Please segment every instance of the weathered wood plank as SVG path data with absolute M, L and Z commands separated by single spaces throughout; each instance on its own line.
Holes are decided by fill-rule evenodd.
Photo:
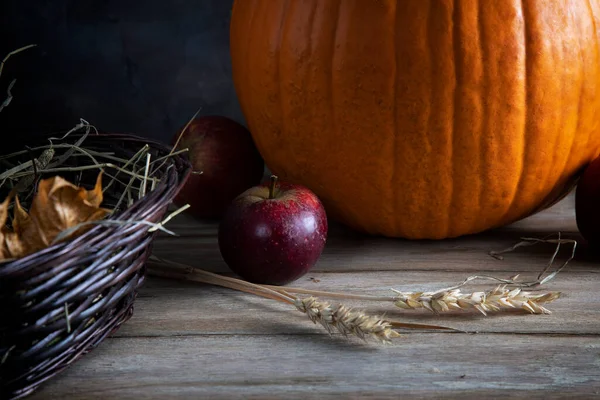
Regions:
M 564 297 L 548 305 L 554 314 L 533 316 L 521 313 L 502 313 L 485 317 L 475 313 L 435 316 L 426 311 L 408 312 L 378 303 L 351 301 L 345 303 L 408 322 L 444 325 L 478 334 L 408 331 L 388 347 L 335 336 L 331 337 L 299 312 L 283 304 L 218 287 L 153 278 L 149 278 L 140 292 L 132 319 L 102 345 L 42 388 L 32 399 L 63 398 L 75 399 L 302 398 L 397 398 L 401 395 L 423 399 L 455 398 L 466 399 L 499 398 L 535 399 L 588 398 L 600 396 L 600 293 L 597 289 L 600 276 L 599 262 L 587 259 L 584 251 L 545 289 L 563 292 Z M 412 241 L 367 237 L 333 224 L 326 249 L 315 269 L 292 285 L 309 289 L 347 291 L 360 294 L 387 295 L 390 287 L 407 291 L 440 289 L 457 283 L 475 272 L 503 277 L 521 272 L 524 279 L 532 279 L 545 265 L 553 251 L 551 244 L 520 249 L 499 262 L 487 253 L 513 245 L 522 236 L 542 237 L 560 231 L 578 240 L 572 195 L 550 209 L 509 226 L 479 235 L 440 241 Z M 218 252 L 216 223 L 203 223 L 181 215 L 167 225 L 182 237 L 174 238 L 161 235 L 154 245 L 155 254 L 210 270 L 231 274 Z M 469 285 L 463 290 L 479 290 L 490 285 Z M 565 248 L 558 261 L 565 260 L 569 251 Z
M 500 398 L 534 399 L 591 398 L 600 394 L 600 341 L 595 337 L 483 334 L 479 335 L 449 334 L 410 334 L 385 347 L 374 344 L 363 344 L 342 338 L 308 334 L 226 336 L 216 335 L 164 338 L 115 338 L 107 340 L 97 350 L 86 356 L 61 376 L 50 382 L 30 399 L 37 400 L 53 398 L 84 399 L 127 399 L 254 398 L 258 399 L 387 398 L 397 398 L 402 395 L 414 398 L 454 398 L 467 399 Z
M 198 284 L 152 278 L 146 282 L 136 302 L 134 317 L 117 332 L 116 336 L 161 336 L 211 334 L 291 334 L 302 332 L 324 333 L 321 327 L 315 326 L 301 313 L 289 306 L 274 301 L 227 289 Z M 529 333 L 595 334 L 600 335 L 600 295 L 597 290 L 600 273 L 563 273 L 546 287 L 564 293 L 563 297 L 548 305 L 552 315 L 532 315 L 522 312 L 506 312 L 484 316 L 476 312 L 447 314 L 436 316 L 425 310 L 406 311 L 398 309 L 390 303 L 342 300 L 343 303 L 406 322 L 443 325 L 465 331 Z M 433 290 L 451 286 L 465 278 L 459 274 L 420 272 L 372 272 L 368 273 L 351 273 L 309 274 L 299 280 L 295 286 L 311 289 L 387 296 L 391 287 L 404 291 Z M 467 285 L 464 290 L 478 290 L 493 287 L 493 285 Z
M 332 225 L 324 252 L 313 270 L 321 272 L 368 271 L 415 271 L 426 270 L 468 272 L 495 271 L 500 273 L 533 272 L 540 270 L 547 262 L 554 249 L 552 245 L 543 244 L 521 249 L 507 256 L 505 261 L 501 262 L 488 255 L 489 251 L 500 250 L 512 246 L 524 236 L 541 238 L 561 232 L 563 237 L 581 240 L 576 228 L 573 202 L 575 198 L 571 195 L 553 207 L 509 226 L 480 234 L 438 241 L 414 241 L 366 236 L 348 230 L 336 224 Z M 223 262 L 218 247 L 216 223 L 202 223 L 186 215 L 180 215 L 168 227 L 182 236 L 176 237 L 162 235 L 155 241 L 154 250 L 157 255 L 179 262 L 190 263 L 210 271 L 226 273 L 230 271 Z M 588 270 L 600 264 L 599 260 L 590 260 L 581 248 L 577 260 L 570 265 L 570 270 Z M 568 258 L 569 249 L 565 248 L 561 254 Z
M 439 271 L 475 272 L 482 270 L 504 272 L 535 272 L 541 270 L 550 258 L 554 250 L 554 245 L 542 244 L 520 249 L 513 253 L 506 255 L 504 261 L 497 260 L 488 254 L 490 250 L 500 250 L 510 247 L 520 240 L 520 235 L 503 233 L 488 234 L 442 241 L 412 241 L 354 236 L 350 237 L 330 236 L 322 255 L 313 270 L 318 272 L 371 271 L 418 271 L 422 270 Z M 167 238 L 161 237 L 154 243 L 154 251 L 156 255 L 175 261 L 192 264 L 197 267 L 216 272 L 229 272 L 228 268 L 222 260 L 216 236 L 208 236 L 201 238 L 195 237 Z M 587 270 L 597 268 L 600 263 L 583 257 L 579 257 L 568 268 L 572 270 Z M 565 245 L 557 261 L 564 261 L 570 254 L 570 248 Z M 565 236 L 580 239 L 578 235 Z M 544 235 L 531 235 L 535 237 L 544 237 Z

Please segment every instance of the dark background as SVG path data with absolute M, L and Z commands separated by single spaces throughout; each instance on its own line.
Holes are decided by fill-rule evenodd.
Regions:
M 0 101 L 4 100 L 6 87 L 13 78 L 17 79 L 13 92 L 13 103 L 0 114 L 0 131 L 5 142 L 7 138 L 28 142 L 33 136 L 69 130 L 83 118 L 103 131 L 132 133 L 166 142 L 201 108 L 200 115 L 221 114 L 244 124 L 232 83 L 229 50 L 229 21 L 233 0 L 0 0 L 0 58 L 12 50 L 31 43 L 38 46 L 11 58 L 6 64 L 0 82 Z

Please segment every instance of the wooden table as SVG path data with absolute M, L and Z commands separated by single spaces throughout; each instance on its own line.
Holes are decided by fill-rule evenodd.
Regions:
M 437 316 L 425 311 L 402 311 L 384 303 L 345 302 L 373 312 L 385 311 L 390 318 L 409 322 L 444 325 L 472 333 L 463 333 L 408 329 L 389 346 L 328 334 L 293 308 L 273 301 L 219 287 L 149 277 L 137 300 L 134 315 L 118 332 L 62 374 L 46 384 L 30 399 L 169 399 L 232 398 L 401 398 L 404 394 L 414 398 L 591 398 L 600 396 L 600 273 L 599 264 L 580 255 L 545 288 L 563 292 L 563 297 L 548 305 L 553 315 L 531 315 L 516 311 L 484 316 L 476 312 Z M 549 210 L 502 229 L 470 237 L 441 241 L 410 241 L 365 237 L 333 225 L 325 252 L 314 270 L 293 284 L 304 288 L 378 295 L 390 294 L 389 287 L 409 291 L 438 289 L 458 283 L 471 274 L 483 273 L 505 278 L 520 272 L 523 278 L 534 278 L 549 260 L 554 246 L 543 244 L 517 250 L 500 261 L 488 255 L 488 251 L 507 248 L 524 236 L 542 237 L 562 231 L 565 237 L 578 239 L 572 195 Z M 155 244 L 155 254 L 216 272 L 229 273 L 218 252 L 215 225 L 201 224 L 187 217 L 178 217 L 167 226 L 182 237 L 160 237 Z M 494 283 L 469 285 L 462 290 L 488 289 Z M 557 261 L 566 259 L 570 249 L 564 249 Z

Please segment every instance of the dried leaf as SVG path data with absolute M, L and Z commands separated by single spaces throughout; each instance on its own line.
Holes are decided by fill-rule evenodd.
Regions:
M 17 196 L 15 198 L 15 203 L 13 223 L 12 222 L 13 231 L 17 234 L 22 234 L 27 224 L 31 222 L 31 219 L 27 213 L 23 208 Z
M 6 230 L 5 229 L 5 224 L 8 217 L 8 208 L 13 195 L 12 191 L 0 205 L 0 222 L 2 225 L 2 231 Z
M 15 198 L 14 215 L 11 231 L 5 224 L 8 217 L 8 208 L 14 193 L 13 191 L 0 205 L 0 222 L 2 226 L 0 233 L 0 259 L 19 258 L 49 246 L 56 237 L 63 231 L 83 223 L 103 219 L 110 211 L 99 206 L 103 202 L 102 183 L 102 173 L 99 173 L 94 189 L 90 190 L 77 186 L 58 176 L 41 180 L 32 202 L 29 215 L 23 208 L 17 198 Z M 64 239 L 67 239 L 79 235 L 90 229 L 92 225 L 80 227 Z
M 8 217 L 8 209 L 11 200 L 14 194 L 14 191 L 12 191 L 0 205 L 0 243 L 2 243 L 2 246 L 0 246 L 0 258 L 3 259 L 12 258 L 11 254 L 5 243 L 10 242 L 14 240 L 15 233 L 10 230 L 6 225 L 6 221 Z
M 84 188 L 76 186 L 59 176 L 55 176 L 40 182 L 36 196 L 32 202 L 30 215 L 37 227 L 38 235 L 47 247 L 61 231 L 82 223 L 101 219 L 107 215 L 109 211 L 103 208 L 99 208 L 103 198 L 101 183 L 101 174 L 99 174 L 95 188 L 89 191 Z M 85 225 L 69 236 L 79 235 L 92 227 Z
M 17 258 L 27 253 L 30 248 L 32 252 L 44 247 L 34 236 L 26 233 L 32 226 L 32 221 L 30 217 L 22 207 L 16 195 L 15 197 L 14 214 L 12 224 L 12 232 L 4 225 L 5 232 L 4 243 L 6 251 L 9 256 L 8 258 Z

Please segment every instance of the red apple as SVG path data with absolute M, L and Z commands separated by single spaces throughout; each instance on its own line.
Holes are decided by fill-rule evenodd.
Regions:
M 600 156 L 590 163 L 586 168 L 576 188 L 575 200 L 576 220 L 578 228 L 583 237 L 591 244 L 595 246 L 600 246 Z
M 312 268 L 320 256 L 326 243 L 328 225 L 325 210 L 319 198 L 311 191 L 303 186 L 287 183 L 278 183 L 276 176 L 271 176 L 271 183 L 266 183 L 250 188 L 238 196 L 230 205 L 220 223 L 218 235 L 218 243 L 222 257 L 231 270 L 247 281 L 261 284 L 284 285 L 301 277 Z
M 185 204 L 191 205 L 187 212 L 196 217 L 203 219 L 217 219 L 221 217 L 227 207 L 235 197 L 250 187 L 259 184 L 264 174 L 264 162 L 255 145 L 249 131 L 242 125 L 224 116 L 203 116 L 194 119 L 183 133 L 178 132 L 173 139 L 173 144 L 177 143 L 176 149 L 188 148 L 188 156 L 193 168 L 193 172 L 183 186 L 174 200 L 175 204 L 181 206 Z

